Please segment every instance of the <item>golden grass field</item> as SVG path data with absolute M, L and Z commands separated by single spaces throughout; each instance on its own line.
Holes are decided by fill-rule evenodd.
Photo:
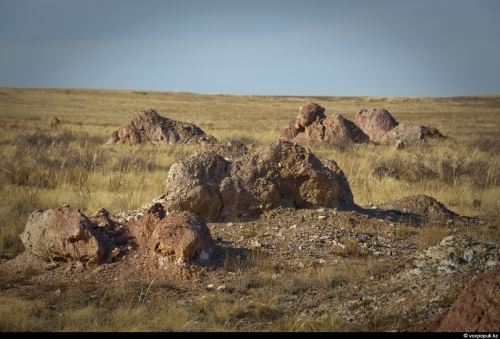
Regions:
M 321 160 L 334 159 L 345 172 L 357 203 L 361 205 L 376 204 L 415 194 L 428 194 L 459 214 L 479 217 L 497 222 L 500 210 L 500 95 L 450 98 L 310 97 L 239 96 L 105 90 L 51 89 L 20 89 L 0 88 L 0 256 L 11 258 L 23 250 L 19 237 L 32 210 L 56 207 L 68 203 L 90 214 L 103 207 L 114 213 L 140 207 L 162 193 L 168 169 L 172 164 L 197 150 L 197 146 L 141 146 L 105 145 L 106 138 L 137 111 L 152 107 L 161 115 L 174 119 L 194 123 L 219 140 L 239 139 L 252 147 L 276 141 L 282 126 L 297 116 L 298 107 L 312 100 L 326 108 L 326 114 L 340 113 L 350 120 L 362 108 L 384 108 L 390 111 L 398 121 L 433 125 L 451 139 L 423 147 L 412 147 L 402 150 L 387 146 L 362 145 L 340 150 L 321 147 L 312 150 Z M 49 328 L 71 330 L 75 319 L 87 319 L 77 330 L 114 329 L 130 330 L 155 327 L 159 323 L 171 322 L 170 329 L 179 330 L 189 328 L 189 316 L 183 308 L 157 313 L 156 317 L 150 317 L 144 305 L 137 304 L 131 309 L 125 304 L 118 304 L 111 313 L 102 314 L 103 323 L 92 323 L 96 313 L 104 311 L 95 305 L 82 306 L 64 314 L 56 324 L 52 318 Z M 14 330 L 45 328 L 36 322 L 45 305 L 41 300 L 29 301 L 7 297 L 0 306 L 0 316 L 13 318 L 0 320 L 0 327 Z M 376 181 L 370 174 L 378 166 L 385 166 L 399 175 L 399 180 L 388 177 Z M 437 234 L 418 235 L 422 242 L 436 243 L 447 231 L 437 230 Z M 323 323 L 323 329 L 339 329 L 334 318 L 330 325 Z M 266 303 L 258 305 L 263 314 L 273 306 Z M 131 318 L 148 322 L 133 328 Z M 213 301 L 200 301 L 200 308 L 214 305 Z M 295 330 L 286 324 L 287 319 L 283 318 L 282 329 Z M 26 318 L 13 316 L 21 311 Z M 227 308 L 221 312 L 238 312 Z M 301 329 L 315 328 L 310 324 Z

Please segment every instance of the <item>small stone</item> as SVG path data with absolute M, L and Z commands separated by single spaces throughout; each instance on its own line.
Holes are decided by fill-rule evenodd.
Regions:
M 59 265 L 57 262 L 52 262 L 47 266 L 47 270 L 52 270 L 60 266 Z
M 466 250 L 464 253 L 463 258 L 465 261 L 470 262 L 471 262 L 474 256 L 474 251 L 472 250 Z
M 205 287 L 209 290 L 213 290 L 214 288 L 214 284 L 209 284 Z
M 258 248 L 262 247 L 262 244 L 257 240 L 252 240 L 250 246 L 252 248 Z
M 60 288 L 58 289 L 54 292 L 56 295 L 60 295 L 62 292 Z
M 226 287 L 225 285 L 222 285 L 218 286 L 216 290 L 219 291 L 223 291 L 227 288 Z
M 328 218 L 328 216 L 324 215 L 319 215 L 318 218 L 320 220 L 324 220 Z
M 417 275 L 421 274 L 421 270 L 419 268 L 415 268 L 411 270 L 410 269 L 409 274 L 413 275 Z
M 440 243 L 441 246 L 451 246 L 455 241 L 455 236 L 447 236 L 442 239 Z
M 375 205 L 371 206 L 371 208 L 375 210 L 376 209 L 377 209 L 379 208 Z
M 485 264 L 486 267 L 493 267 L 497 265 L 497 262 L 494 260 L 488 260 Z
M 230 222 L 229 223 L 228 221 L 227 226 L 230 227 L 234 226 L 234 223 Z
M 202 250 L 199 256 L 200 260 L 203 261 L 208 261 L 209 259 L 210 258 L 209 253 L 204 250 Z
M 297 225 L 295 224 L 291 226 L 290 226 L 289 230 L 290 228 L 290 230 L 298 228 L 297 227 Z
M 321 257 L 318 261 L 319 264 L 325 264 L 326 262 L 326 260 L 322 258 Z

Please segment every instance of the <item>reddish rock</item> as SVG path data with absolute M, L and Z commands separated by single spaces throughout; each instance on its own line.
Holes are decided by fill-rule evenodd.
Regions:
M 203 220 L 199 217 L 189 212 L 175 212 L 162 219 L 158 219 L 149 240 L 149 250 L 158 257 L 160 266 L 167 262 L 173 262 L 178 264 L 208 261 L 212 253 L 213 241 L 209 229 Z
M 321 120 L 327 117 L 324 114 L 325 108 L 315 103 L 309 103 L 299 108 L 299 113 L 296 120 L 299 127 L 306 127 L 310 125 L 315 121 Z
M 480 274 L 468 283 L 447 312 L 435 330 L 439 332 L 500 332 L 500 265 L 496 267 Z
M 344 147 L 352 144 L 365 143 L 369 142 L 368 136 L 358 127 L 351 121 L 339 114 L 335 114 L 325 117 L 324 110 L 321 106 L 315 104 L 311 104 L 302 107 L 296 120 L 288 123 L 282 130 L 280 134 L 280 138 L 306 144 L 321 144 L 339 147 Z
M 79 210 L 67 207 L 51 209 L 43 211 L 35 211 L 29 217 L 24 231 L 21 235 L 21 239 L 24 245 L 26 250 L 34 254 L 47 260 L 69 260 L 89 262 L 101 262 L 107 260 L 106 245 L 104 237 L 99 236 L 94 229 L 94 224 L 84 215 Z
M 394 117 L 387 110 L 383 109 L 380 110 L 374 109 L 371 111 L 365 110 L 367 109 L 363 109 L 355 115 L 354 121 L 365 134 L 369 136 L 370 140 L 376 142 L 380 142 L 380 141 L 384 135 L 398 125 L 398 123 Z

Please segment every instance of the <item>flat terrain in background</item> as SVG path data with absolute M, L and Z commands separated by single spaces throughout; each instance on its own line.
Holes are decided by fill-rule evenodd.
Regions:
M 312 101 L 326 108 L 326 115 L 340 113 L 350 120 L 360 109 L 385 108 L 401 123 L 430 124 L 451 138 L 422 147 L 411 147 L 399 151 L 389 146 L 361 145 L 343 149 L 312 147 L 313 152 L 322 160 L 333 159 L 342 168 L 349 181 L 356 203 L 361 205 L 378 204 L 410 195 L 427 194 L 442 202 L 449 208 L 462 215 L 478 216 L 487 221 L 489 231 L 473 233 L 479 238 L 498 242 L 498 219 L 500 208 L 500 95 L 447 98 L 310 97 L 239 96 L 127 91 L 55 89 L 0 89 L 0 255 L 7 260 L 22 251 L 19 236 L 31 211 L 68 204 L 80 208 L 88 215 L 103 207 L 114 213 L 137 208 L 163 193 L 169 166 L 197 150 L 199 146 L 166 145 L 153 146 L 104 145 L 108 136 L 136 112 L 150 107 L 168 118 L 194 123 L 221 141 L 239 139 L 252 148 L 277 140 L 284 124 L 297 116 L 299 106 Z M 0 325 L 8 329 L 92 329 L 91 323 L 99 329 L 151 329 L 166 328 L 145 322 L 151 305 L 144 304 L 144 289 L 125 292 L 130 300 L 138 296 L 142 304 L 134 304 L 110 320 L 102 309 L 107 291 L 98 304 L 75 302 L 74 309 L 33 294 L 30 303 L 11 295 L 3 299 L 26 313 L 27 318 L 13 320 Z M 171 329 L 209 328 L 222 329 L 244 328 L 245 307 L 223 299 L 216 302 L 229 305 L 218 315 L 207 316 L 214 300 L 197 301 L 206 316 L 207 327 L 195 326 L 186 308 L 179 309 L 161 321 L 172 321 Z M 330 318 L 329 328 L 313 322 L 298 328 L 283 317 L 282 305 L 276 300 L 266 302 L 268 295 L 261 300 L 258 320 L 261 324 L 270 323 L 260 329 L 300 330 L 305 329 L 347 329 Z M 409 241 L 421 248 L 434 245 L 450 232 L 432 228 L 431 231 L 408 230 Z M 39 316 L 48 303 L 65 314 L 62 323 Z M 376 179 L 371 174 L 379 165 L 388 168 L 394 175 Z M 366 330 L 387 326 L 394 329 L 394 320 L 388 323 L 380 322 L 369 326 L 348 328 Z M 354 279 L 361 285 L 373 273 L 356 274 Z M 109 323 L 99 323 L 91 314 L 99 314 Z M 0 314 L 9 314 L 12 310 L 0 305 Z M 74 327 L 73 320 L 86 325 Z M 328 280 L 329 272 L 320 277 Z M 356 256 L 356 265 L 363 265 Z

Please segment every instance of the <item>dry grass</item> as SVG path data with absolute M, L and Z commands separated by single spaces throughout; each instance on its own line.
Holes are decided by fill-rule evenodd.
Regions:
M 446 228 L 440 227 L 423 227 L 419 232 L 416 237 L 416 243 L 418 248 L 423 249 L 439 244 L 441 240 L 445 237 L 450 234 L 450 230 Z
M 357 204 L 375 204 L 413 194 L 429 194 L 463 215 L 496 216 L 500 213 L 500 173 L 498 127 L 500 123 L 500 97 L 493 96 L 441 99 L 419 98 L 327 97 L 320 98 L 206 95 L 176 93 L 113 91 L 1 89 L 2 97 L 0 104 L 0 153 L 3 159 L 0 169 L 0 193 L 3 198 L 0 207 L 0 251 L 12 255 L 22 250 L 17 235 L 22 229 L 28 214 L 34 209 L 51 207 L 66 203 L 77 206 L 90 213 L 101 207 L 117 212 L 127 209 L 137 208 L 162 192 L 167 170 L 171 164 L 195 151 L 194 146 L 137 146 L 131 147 L 102 145 L 108 135 L 136 111 L 148 107 L 154 107 L 163 115 L 176 119 L 193 122 L 220 140 L 236 138 L 255 145 L 275 141 L 282 125 L 296 115 L 297 109 L 302 103 L 313 100 L 324 106 L 329 114 L 339 112 L 350 118 L 362 107 L 383 107 L 388 109 L 402 122 L 430 123 L 454 139 L 425 148 L 415 147 L 401 151 L 381 146 L 361 146 L 343 150 L 316 147 L 312 150 L 322 159 L 335 159 L 347 175 Z M 387 167 L 400 178 L 385 177 L 378 181 L 369 175 L 378 166 Z
M 430 123 L 454 140 L 397 151 L 391 147 L 366 145 L 337 150 L 324 147 L 312 147 L 313 151 L 321 160 L 334 159 L 346 173 L 357 204 L 377 204 L 415 194 L 429 194 L 460 214 L 480 216 L 487 221 L 484 227 L 465 227 L 459 230 L 480 239 L 498 241 L 500 206 L 500 162 L 498 130 L 500 126 L 500 96 L 457 98 L 289 97 L 206 95 L 175 93 L 117 91 L 0 89 L 0 222 L 0 255 L 12 256 L 22 251 L 19 235 L 29 214 L 36 209 L 53 207 L 68 203 L 90 214 L 102 207 L 114 212 L 138 208 L 163 192 L 167 170 L 172 164 L 194 152 L 195 146 L 128 146 L 103 144 L 108 135 L 138 110 L 153 106 L 163 116 L 194 123 L 220 140 L 239 139 L 253 147 L 276 140 L 281 126 L 295 117 L 299 106 L 309 101 L 316 101 L 327 109 L 326 114 L 341 113 L 350 119 L 362 108 L 387 108 L 401 122 Z M 353 327 L 329 312 L 319 315 L 307 314 L 307 305 L 292 310 L 286 308 L 288 298 L 316 294 L 329 298 L 348 284 L 366 283 L 388 274 L 397 266 L 395 262 L 370 260 L 356 241 L 346 242 L 338 264 L 287 271 L 272 261 L 267 252 L 255 250 L 247 260 L 227 255 L 223 269 L 229 274 L 236 274 L 238 281 L 231 292 L 198 293 L 182 307 L 168 298 L 168 288 L 143 286 L 137 287 L 113 285 L 97 292 L 97 297 L 89 301 L 89 292 L 80 288 L 65 288 L 60 297 L 42 295 L 35 301 L 13 296 L 0 296 L 0 330 L 28 331 L 33 330 L 87 331 L 228 330 L 242 329 L 296 331 L 369 330 L 397 321 L 398 314 L 374 314 L 368 317 L 363 328 Z M 395 238 L 410 238 L 422 249 L 436 244 L 452 231 L 446 228 L 426 227 L 419 229 L 396 227 L 392 233 Z M 377 180 L 370 175 L 379 166 L 387 167 L 393 175 Z M 254 230 L 242 230 L 246 239 L 255 236 Z

